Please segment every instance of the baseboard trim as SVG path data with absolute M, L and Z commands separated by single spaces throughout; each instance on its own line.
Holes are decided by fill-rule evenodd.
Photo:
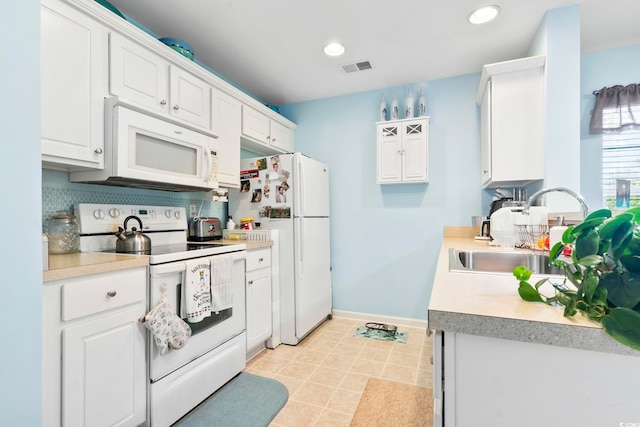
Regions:
M 429 326 L 427 320 L 415 319 L 380 315 L 365 313 L 347 311 L 337 310 L 332 311 L 334 318 L 341 318 L 355 320 L 359 320 L 365 322 L 372 322 L 388 324 L 399 326 L 423 328 L 425 329 Z

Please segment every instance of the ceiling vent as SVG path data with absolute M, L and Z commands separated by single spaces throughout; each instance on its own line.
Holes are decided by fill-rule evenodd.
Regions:
M 373 67 L 370 61 L 366 60 L 365 61 L 361 61 L 356 63 L 343 65 L 342 66 L 343 71 L 347 74 L 356 72 L 361 71 L 372 69 Z

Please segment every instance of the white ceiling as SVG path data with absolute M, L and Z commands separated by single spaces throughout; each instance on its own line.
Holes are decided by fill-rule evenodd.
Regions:
M 118 9 L 161 37 L 172 37 L 186 41 L 193 47 L 197 59 L 269 104 L 279 105 L 478 72 L 485 64 L 518 58 L 524 56 L 546 10 L 580 3 L 582 53 L 640 43 L 640 28 L 637 24 L 640 8 L 640 0 L 497 0 L 488 3 L 500 5 L 501 15 L 492 23 L 478 26 L 468 25 L 466 18 L 474 7 L 487 4 L 487 0 L 319 0 L 313 1 L 290 0 L 109 0 Z M 321 52 L 325 43 L 340 40 L 348 49 L 341 58 L 328 58 Z M 374 69 L 346 74 L 341 66 L 369 59 Z

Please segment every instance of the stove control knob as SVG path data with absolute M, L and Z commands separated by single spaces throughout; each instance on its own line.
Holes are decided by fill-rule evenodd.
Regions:
M 109 215 L 113 218 L 118 218 L 120 216 L 120 212 L 119 209 L 115 208 L 113 208 L 109 210 Z
M 180 216 L 180 211 L 179 210 L 175 211 L 175 215 L 174 213 L 176 219 L 180 219 L 181 215 Z
M 96 209 L 93 213 L 94 218 L 99 219 L 104 219 L 105 215 L 105 213 L 100 209 Z
M 172 215 L 172 211 L 171 210 L 167 210 L 166 209 L 165 214 L 167 218 L 171 218 Z

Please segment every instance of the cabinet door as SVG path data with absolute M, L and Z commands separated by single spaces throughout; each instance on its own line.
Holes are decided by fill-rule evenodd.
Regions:
M 209 130 L 211 126 L 211 87 L 203 81 L 189 73 L 173 65 L 170 68 L 170 104 L 171 102 L 170 114 L 198 126 Z
M 104 165 L 104 129 L 104 68 L 105 48 L 104 43 L 106 31 L 100 24 L 61 2 L 52 0 L 43 0 L 41 10 L 41 71 L 42 157 L 44 162 L 67 166 L 76 166 L 97 169 L 102 169 Z
M 402 156 L 402 182 L 424 182 L 428 181 L 428 122 L 425 120 L 415 120 L 417 121 L 403 122 L 402 127 L 402 143 L 403 147 Z
M 218 165 L 218 182 L 220 187 L 227 187 L 238 188 L 240 184 L 239 174 L 240 172 L 240 137 L 241 115 L 241 103 L 234 98 L 215 89 L 212 94 L 213 100 L 213 122 L 217 124 L 217 129 L 213 130 L 218 136 L 217 143 Z
M 270 128 L 270 143 L 272 147 L 277 148 L 286 152 L 294 152 L 293 131 L 285 126 L 275 121 L 271 121 Z
M 247 332 L 247 350 L 251 349 L 267 340 L 272 334 L 271 314 L 272 309 L 271 286 L 271 272 L 270 268 L 264 268 L 252 271 L 246 273 L 246 296 L 247 308 L 246 312 L 247 322 L 246 328 Z
M 144 314 L 145 306 L 141 303 L 126 310 L 77 324 L 68 328 L 63 331 L 62 402 L 62 425 L 67 427 L 80 426 L 137 426 L 146 420 L 146 375 L 144 333 L 137 319 Z
M 377 157 L 377 183 L 394 183 L 401 182 L 402 178 L 402 163 L 401 130 L 399 123 L 385 124 L 378 125 Z
M 110 76 L 110 90 L 113 95 L 117 95 L 134 103 L 140 104 L 156 112 L 168 112 L 168 63 L 161 57 L 132 41 L 112 32 L 110 36 Z
M 242 135 L 252 138 L 262 143 L 267 144 L 269 143 L 270 128 L 270 122 L 269 118 L 256 110 L 243 104 L 242 111 Z
M 492 165 L 491 160 L 491 122 L 492 118 L 491 109 L 491 82 L 489 81 L 486 86 L 484 92 L 481 105 L 481 182 L 483 185 L 488 183 L 491 179 L 491 169 Z

